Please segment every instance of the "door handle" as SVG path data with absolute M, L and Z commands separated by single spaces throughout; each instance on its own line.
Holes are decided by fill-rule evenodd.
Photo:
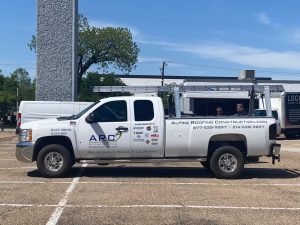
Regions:
M 128 128 L 127 127 L 119 126 L 121 127 L 117 127 L 116 130 L 120 132 L 128 132 Z

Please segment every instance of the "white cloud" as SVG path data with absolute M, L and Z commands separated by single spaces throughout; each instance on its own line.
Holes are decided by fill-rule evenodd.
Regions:
M 209 59 L 213 59 L 220 60 L 225 62 L 234 63 L 246 66 L 252 67 L 287 70 L 300 70 L 300 52 L 292 51 L 274 51 L 269 49 L 259 48 L 255 48 L 247 46 L 226 43 L 214 42 L 203 42 L 199 44 L 188 44 L 174 43 L 154 41 L 143 41 L 142 43 L 146 44 L 157 45 L 162 47 L 167 50 L 193 54 L 199 57 Z
M 173 68 L 183 68 L 188 66 L 180 63 L 174 62 L 172 62 L 172 61 L 165 58 L 165 59 L 157 57 L 139 57 L 138 60 L 139 63 L 148 63 L 155 64 L 159 66 L 161 66 L 163 62 L 166 62 L 166 67 Z
M 181 68 L 189 66 L 184 64 L 183 64 L 175 62 L 174 62 L 170 61 L 172 62 L 167 62 L 167 66 L 175 68 Z
M 117 24 L 109 22 L 102 21 L 90 20 L 89 22 L 90 26 L 99 27 L 97 28 L 110 27 L 119 27 L 128 28 L 133 36 L 134 37 L 136 38 L 137 37 L 140 35 L 140 31 L 139 33 L 138 29 L 134 28 L 134 27 L 122 24 Z
M 266 25 L 270 25 L 272 22 L 270 18 L 267 14 L 263 12 L 264 13 L 261 13 L 257 14 L 257 19 L 261 24 Z
M 231 44 L 221 43 L 206 43 L 208 44 L 203 44 L 196 47 L 190 47 L 181 50 L 195 54 L 201 57 L 210 58 L 220 59 L 227 62 L 235 63 L 250 66 L 262 68 L 287 69 L 290 70 L 300 70 L 300 66 L 299 62 L 300 58 L 300 52 L 294 52 L 290 51 L 282 52 L 278 52 L 267 49 L 254 48 L 250 47 Z
M 288 37 L 288 39 L 294 43 L 299 44 L 300 42 L 300 29 L 296 29 L 296 30 L 289 32 Z
M 157 57 L 145 57 L 141 56 L 139 57 L 138 58 L 138 62 L 143 63 L 157 63 L 165 61 L 165 59 Z
M 156 64 L 160 65 L 164 62 L 166 62 L 168 67 L 179 68 L 185 67 L 188 65 L 180 64 L 182 63 L 172 62 L 172 60 L 166 59 L 165 57 L 165 59 L 157 57 L 142 57 L 142 56 L 138 58 L 138 62 L 141 63 L 158 63 Z

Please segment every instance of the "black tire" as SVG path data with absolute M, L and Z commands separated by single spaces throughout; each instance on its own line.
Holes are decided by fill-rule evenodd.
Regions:
M 38 154 L 37 159 L 37 164 L 38 170 L 41 174 L 43 177 L 50 178 L 57 178 L 66 176 L 74 163 L 74 160 L 73 160 L 69 150 L 63 146 L 55 144 L 51 144 L 46 146 L 42 148 Z M 53 161 L 55 162 L 51 162 L 51 158 Z M 47 163 L 45 161 L 48 159 Z
M 244 157 L 240 150 L 235 147 L 231 146 L 223 146 L 218 148 L 214 151 L 210 160 L 210 168 L 212 172 L 217 178 L 226 179 L 234 179 L 239 177 L 243 170 L 244 166 Z M 227 162 L 231 165 L 224 165 L 225 162 Z M 229 158 L 230 162 L 226 161 L 226 158 Z M 218 161 L 222 159 L 224 160 L 221 162 Z
M 210 169 L 210 166 L 209 161 L 202 161 L 200 162 L 202 166 L 206 169 Z

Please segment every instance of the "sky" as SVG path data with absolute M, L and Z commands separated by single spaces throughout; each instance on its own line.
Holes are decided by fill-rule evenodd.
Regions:
M 79 0 L 79 12 L 88 18 L 90 25 L 100 27 L 108 26 L 129 28 L 140 50 L 137 67 L 131 74 L 159 75 L 161 66 L 163 61 L 167 62 L 164 75 L 213 76 L 238 76 L 240 71 L 244 69 L 255 69 L 257 77 L 270 77 L 274 79 L 295 80 L 300 80 L 300 0 L 253 0 L 249 1 L 231 0 L 122 0 Z M 31 77 L 35 78 L 36 58 L 34 53 L 30 51 L 27 45 L 36 29 L 36 0 L 1 0 L 0 27 L 0 68 L 4 75 L 8 75 L 20 66 L 29 72 Z

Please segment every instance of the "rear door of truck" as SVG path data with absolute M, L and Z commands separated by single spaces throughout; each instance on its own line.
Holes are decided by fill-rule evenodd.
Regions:
M 148 97 L 150 98 L 145 97 L 139 98 L 140 97 L 131 98 L 131 112 L 133 112 L 131 115 L 132 127 L 132 141 L 131 139 L 132 147 L 132 158 L 160 158 L 164 157 L 164 115 L 162 101 L 158 98 Z

